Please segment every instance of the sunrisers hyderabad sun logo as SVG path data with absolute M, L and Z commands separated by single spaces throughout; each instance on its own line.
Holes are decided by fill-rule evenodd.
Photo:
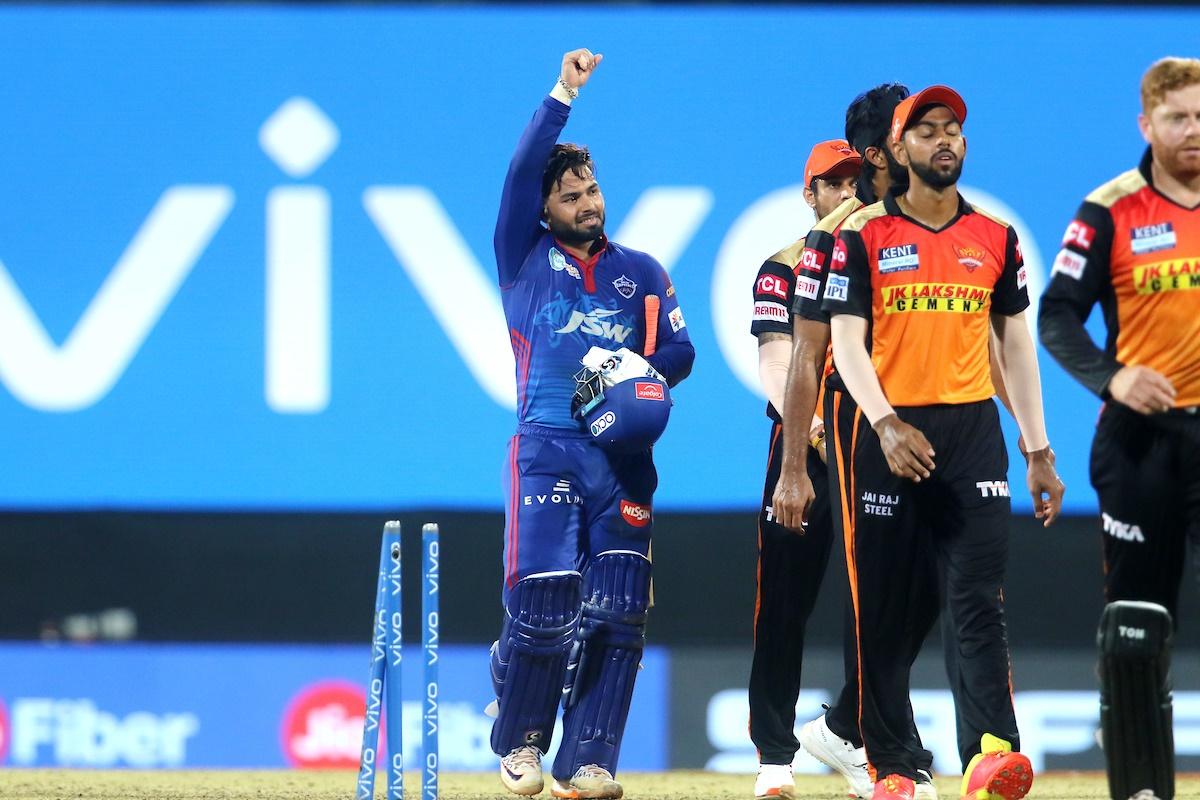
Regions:
M 358 764 L 362 739 L 366 697 L 362 687 L 342 681 L 324 681 L 306 687 L 293 698 L 285 712 L 281 728 L 282 750 L 291 766 L 312 769 L 354 769 Z
M 986 253 L 983 249 L 966 246 L 954 248 L 958 259 L 959 263 L 966 267 L 969 272 L 972 272 L 983 264 L 986 257 Z

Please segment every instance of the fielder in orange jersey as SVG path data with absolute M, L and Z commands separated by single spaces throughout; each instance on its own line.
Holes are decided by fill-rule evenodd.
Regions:
M 753 657 L 749 682 L 750 734 L 761 760 L 755 786 L 755 798 L 794 797 L 792 763 L 800 746 L 794 731 L 796 704 L 801 684 L 806 625 L 817 598 L 834 540 L 825 465 L 815 449 L 807 448 L 807 436 L 800 439 L 807 456 L 807 470 L 821 490 L 802 536 L 777 523 L 771 504 L 784 451 L 781 412 L 792 347 L 791 305 L 798 291 L 816 295 L 817 281 L 797 268 L 806 242 L 803 238 L 765 260 L 754 280 L 752 333 L 759 341 L 759 373 L 768 401 L 766 412 L 772 423 L 768 447 L 767 473 L 758 523 L 758 558 Z M 805 198 L 818 220 L 826 219 L 836 208 L 853 196 L 862 158 L 843 140 L 829 140 L 814 145 L 804 167 Z
M 1012 226 L 967 203 L 956 191 L 967 147 L 961 128 L 968 110 L 960 95 L 949 87 L 935 86 L 914 94 L 895 107 L 889 144 L 894 159 L 909 170 L 909 189 L 858 211 L 843 224 L 824 291 L 838 376 L 854 400 L 853 420 L 839 420 L 837 427 L 850 433 L 827 444 L 840 475 L 839 496 L 857 624 L 860 685 L 860 727 L 868 758 L 877 775 L 873 800 L 912 800 L 919 772 L 907 711 L 909 656 L 924 634 L 914 622 L 944 581 L 944 608 L 957 650 L 955 698 L 964 775 L 961 796 L 974 800 L 1018 800 L 1029 791 L 1033 777 L 1029 760 L 1021 754 L 1012 698 L 1001 588 L 1006 570 L 1009 498 L 1007 453 L 998 421 L 988 344 L 994 331 L 999 363 L 1028 453 L 1027 482 L 1037 516 L 1049 525 L 1060 512 L 1063 488 L 1055 470 L 1043 419 L 1038 367 L 1024 312 L 1029 303 L 1019 243 Z M 921 563 L 930 548 L 937 554 L 938 577 L 918 579 Z M 834 391 L 826 409 L 826 423 L 846 411 Z
M 1200 59 L 1165 58 L 1154 64 L 1142 78 L 1139 126 L 1148 146 L 1139 165 L 1089 193 L 1068 227 L 1040 308 L 1039 331 L 1044 346 L 1074 378 L 1105 401 L 1092 444 L 1090 473 L 1099 501 L 1105 563 L 1104 586 L 1107 605 L 1101 631 L 1102 657 L 1125 651 L 1119 636 L 1120 627 L 1163 632 L 1136 654 L 1144 680 L 1130 695 L 1106 684 L 1102 720 L 1112 796 L 1121 800 L 1146 788 L 1162 799 L 1173 794 L 1174 776 L 1169 687 L 1164 681 L 1170 641 L 1188 542 L 1195 558 L 1200 555 Z M 1100 303 L 1108 330 L 1104 348 L 1096 346 L 1083 326 L 1095 304 Z M 1121 739 L 1122 722 L 1140 718 L 1135 743 Z M 1124 707 L 1115 699 L 1142 695 L 1149 699 L 1143 707 Z
M 775 525 L 809 538 L 820 532 L 823 520 L 831 512 L 835 539 L 844 540 L 837 494 L 828 490 L 839 483 L 836 470 L 820 470 L 818 460 L 827 461 L 827 440 L 836 433 L 815 412 L 831 369 L 829 315 L 821 309 L 821 297 L 840 226 L 857 210 L 891 192 L 900 192 L 908 187 L 908 171 L 896 163 L 886 147 L 894 109 L 910 92 L 902 84 L 884 83 L 858 95 L 848 106 L 845 119 L 846 140 L 863 156 L 855 194 L 828 214 L 820 216 L 806 237 L 795 268 L 797 289 L 793 305 L 792 354 L 784 393 L 781 437 L 771 455 L 780 462 L 771 505 Z M 806 753 L 845 777 L 852 794 L 866 799 L 873 792 L 874 781 L 868 769 L 858 723 L 857 648 L 855 643 L 853 609 L 846 584 L 837 588 L 846 595 L 847 617 L 847 682 L 824 713 L 802 725 L 798 738 Z M 910 732 L 919 751 L 916 800 L 938 800 L 931 773 L 933 754 L 922 746 L 914 723 Z M 926 631 L 937 619 L 939 598 L 931 596 L 917 623 Z M 932 570 L 933 553 L 925 557 L 926 568 Z M 948 672 L 953 670 L 953 659 L 947 656 Z M 919 653 L 914 647 L 910 660 Z

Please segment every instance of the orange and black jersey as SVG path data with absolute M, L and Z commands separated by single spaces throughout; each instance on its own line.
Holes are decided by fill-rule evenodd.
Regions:
M 1151 181 L 1151 154 L 1148 147 L 1138 168 L 1122 174 L 1089 194 L 1068 228 L 1041 303 L 1038 328 L 1042 344 L 1069 373 L 1094 393 L 1106 398 L 1109 380 L 1123 365 L 1149 366 L 1166 377 L 1176 387 L 1176 407 L 1200 406 L 1200 207 L 1184 208 L 1156 190 Z M 1096 346 L 1083 326 L 1095 303 L 1100 303 L 1108 330 L 1104 349 Z
M 791 335 L 793 327 L 789 311 L 796 291 L 797 265 L 804 243 L 803 239 L 773 255 L 762 264 L 756 276 L 753 291 L 754 306 L 750 333 L 755 336 L 773 332 Z
M 839 231 L 845 220 L 865 205 L 856 197 L 851 197 L 839 205 L 835 210 L 815 224 L 804 240 L 804 249 L 796 266 L 797 284 L 792 312 L 805 319 L 829 325 L 829 314 L 822 309 L 821 297 Z
M 1015 316 L 1029 306 L 1025 272 L 1016 233 L 1009 224 L 967 203 L 960 195 L 957 216 L 937 231 L 903 214 L 892 195 L 860 210 L 844 222 L 832 256 L 822 306 L 830 315 L 853 314 L 869 320 L 868 349 L 886 397 L 893 406 L 920 406 L 977 402 L 994 396 L 989 359 L 990 313 Z

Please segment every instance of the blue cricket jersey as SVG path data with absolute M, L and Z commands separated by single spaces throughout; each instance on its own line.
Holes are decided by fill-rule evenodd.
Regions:
M 673 286 L 662 266 L 650 255 L 601 239 L 586 262 L 575 259 L 558 243 L 541 221 L 543 202 L 540 184 L 552 150 L 568 118 L 570 107 L 547 95 L 522 135 L 506 177 L 494 239 L 502 301 L 516 362 L 519 422 L 580 431 L 583 424 L 571 416 L 571 401 L 576 387 L 572 376 L 581 368 L 580 359 L 593 345 L 614 351 L 622 347 L 644 354 L 646 294 L 660 297 L 656 352 L 647 359 L 673 386 L 689 374 L 695 356 Z

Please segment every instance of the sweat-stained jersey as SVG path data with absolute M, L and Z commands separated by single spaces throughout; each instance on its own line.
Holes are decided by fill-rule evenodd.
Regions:
M 1184 208 L 1157 191 L 1151 183 L 1151 153 L 1148 147 L 1138 168 L 1124 173 L 1088 195 L 1067 230 L 1040 305 L 1039 326 L 1042 343 L 1065 369 L 1095 394 L 1104 396 L 1110 378 L 1124 365 L 1151 367 L 1171 381 L 1176 390 L 1175 407 L 1182 408 L 1200 405 L 1200 208 Z M 1082 324 L 1099 301 L 1108 329 L 1103 351 L 1094 344 Z
M 904 215 L 892 195 L 860 210 L 844 222 L 832 256 L 822 307 L 831 315 L 852 314 L 869 320 L 868 349 L 885 395 L 894 407 L 974 403 L 994 396 L 989 359 L 990 312 L 1014 316 L 1029 306 L 1023 262 L 1013 227 L 959 198 L 958 214 L 938 232 Z
M 657 351 L 647 360 L 674 386 L 689 374 L 695 355 L 673 285 L 661 265 L 650 255 L 601 239 L 586 262 L 569 255 L 542 223 L 541 181 L 549 158 L 568 117 L 570 107 L 547 95 L 523 133 L 506 176 L 494 240 L 502 301 L 516 362 L 519 422 L 582 432 L 583 424 L 571 416 L 571 401 L 576 387 L 573 376 L 581 367 L 580 359 L 593 345 L 614 351 L 622 347 L 644 353 L 646 294 L 659 296 Z

